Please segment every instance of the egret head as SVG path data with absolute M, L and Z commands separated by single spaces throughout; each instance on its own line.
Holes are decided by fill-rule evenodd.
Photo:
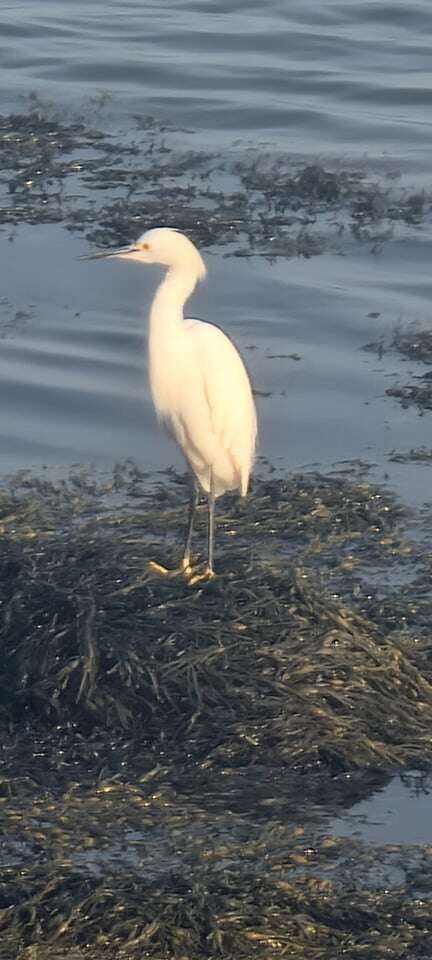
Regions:
M 152 229 L 144 233 L 133 243 L 126 247 L 101 252 L 81 259 L 89 259 L 103 257 L 114 257 L 127 260 L 134 260 L 144 264 L 159 264 L 168 268 L 177 269 L 187 272 L 197 281 L 203 279 L 206 275 L 206 267 L 200 254 L 192 242 L 182 233 L 174 229 L 162 227 Z

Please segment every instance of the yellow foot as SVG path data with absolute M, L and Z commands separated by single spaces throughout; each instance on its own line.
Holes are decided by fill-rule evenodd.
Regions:
M 200 583 L 209 581 L 215 577 L 216 575 L 213 569 L 212 569 L 207 566 L 201 573 L 194 573 L 192 569 L 189 578 L 189 585 L 194 586 Z
M 172 578 L 183 575 L 187 578 L 192 574 L 193 570 L 188 561 L 182 559 L 180 566 L 176 568 L 167 568 L 160 564 L 154 561 L 150 561 L 147 565 L 149 572 Z
M 173 571 L 165 567 L 154 561 L 150 561 L 147 565 L 148 571 L 154 573 L 164 576 L 172 576 Z

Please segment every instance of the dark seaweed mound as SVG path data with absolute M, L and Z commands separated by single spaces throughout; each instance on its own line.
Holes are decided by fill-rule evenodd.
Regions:
M 140 957 L 335 957 L 427 957 L 432 935 L 432 905 L 421 897 L 432 885 L 430 849 L 378 848 L 373 852 L 357 843 L 326 836 L 316 823 L 320 810 L 334 811 L 358 799 L 396 770 L 427 767 L 432 757 L 432 696 L 430 555 L 403 535 L 404 513 L 388 494 L 361 480 L 311 475 L 258 481 L 246 503 L 228 499 L 218 512 L 218 579 L 193 589 L 180 578 L 164 580 L 146 572 L 150 557 L 174 564 L 180 552 L 186 490 L 180 477 L 155 486 L 129 465 L 104 484 L 82 474 L 57 485 L 20 476 L 0 496 L 1 723 L 3 744 L 1 791 L 4 836 L 0 859 L 0 955 L 27 958 Z M 405 881 L 377 880 L 378 871 L 398 868 Z M 196 547 L 203 546 L 204 515 Z

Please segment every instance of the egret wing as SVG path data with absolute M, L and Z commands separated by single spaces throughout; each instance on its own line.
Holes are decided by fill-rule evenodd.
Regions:
M 219 327 L 200 321 L 188 321 L 188 329 L 193 345 L 195 360 L 195 368 L 200 370 L 202 381 L 202 399 L 206 407 L 207 419 L 212 437 L 217 447 L 220 456 L 225 455 L 231 462 L 237 481 L 232 485 L 240 487 L 242 494 L 246 494 L 249 475 L 253 463 L 257 431 L 255 407 L 249 377 L 242 359 L 236 347 Z

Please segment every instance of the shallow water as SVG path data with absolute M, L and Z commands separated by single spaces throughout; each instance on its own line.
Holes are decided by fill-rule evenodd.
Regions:
M 27 1 L 3 6 L 1 87 L 11 101 L 33 89 L 67 107 L 104 89 L 114 96 L 113 115 L 123 118 L 131 110 L 151 112 L 196 130 L 200 135 L 228 143 L 239 135 L 255 142 L 265 139 L 298 153 L 397 158 L 407 168 L 428 166 L 431 118 L 428 114 L 431 92 L 429 36 L 432 24 L 432 12 L 427 0 L 383 2 L 367 0 L 340 0 L 323 5 L 319 0 L 298 0 L 287 5 L 281 0 L 273 0 L 268 4 L 206 0 L 172 0 L 164 5 L 94 0 L 74 4 L 53 0 L 35 5 Z
M 209 258 L 209 281 L 195 297 L 196 312 L 222 323 L 243 349 L 257 390 L 261 433 L 260 452 L 278 466 L 294 468 L 313 462 L 328 468 L 333 462 L 357 458 L 382 465 L 405 495 L 421 500 L 428 496 L 429 471 L 426 464 L 389 464 L 386 457 L 393 450 L 429 444 L 430 420 L 386 397 L 384 392 L 408 367 L 392 353 L 379 358 L 361 349 L 364 344 L 379 335 L 391 338 L 396 318 L 395 298 L 402 316 L 421 316 L 419 298 L 403 288 L 395 295 L 401 273 L 408 272 L 407 249 L 385 251 L 377 261 L 366 252 L 353 259 L 324 255 L 313 260 L 279 261 L 272 266 L 256 260 L 223 259 L 216 253 Z M 36 464 L 86 462 L 105 463 L 131 456 L 146 468 L 155 469 L 182 461 L 168 438 L 159 429 L 152 411 L 146 380 L 143 317 L 159 274 L 111 261 L 99 264 L 78 262 L 83 243 L 54 225 L 19 230 L 13 244 L 4 244 L 3 256 L 9 313 L 20 315 L 6 330 L 2 343 L 0 406 L 1 461 L 3 472 Z M 426 298 L 431 282 L 426 252 L 423 261 L 418 258 L 410 267 Z M 378 311 L 378 319 L 367 314 Z
M 210 148 L 242 160 L 252 151 L 298 156 L 305 162 L 358 163 L 367 175 L 390 176 L 413 190 L 427 183 L 431 118 L 428 109 L 432 94 L 426 34 L 432 18 L 428 3 L 321 3 L 316 0 L 286 5 L 171 2 L 165 6 L 90 2 L 71 5 L 52 0 L 35 6 L 27 2 L 3 8 L 0 80 L 1 111 L 27 109 L 29 94 L 38 94 L 45 110 L 60 111 L 62 119 L 82 117 L 124 137 L 132 136 L 132 114 L 152 115 L 179 128 L 166 138 L 199 153 Z M 209 253 L 209 282 L 196 296 L 193 311 L 222 323 L 243 349 L 258 390 L 271 395 L 260 398 L 261 453 L 282 467 L 359 458 L 378 463 L 405 495 L 421 501 L 428 495 L 429 469 L 416 465 L 388 465 L 387 453 L 429 443 L 431 420 L 385 396 L 385 389 L 408 371 L 395 354 L 379 359 L 360 350 L 367 341 L 391 336 L 395 324 L 429 323 L 431 294 L 429 228 L 425 223 L 400 230 L 381 244 L 342 242 L 339 249 L 308 259 L 236 259 L 223 257 L 217 245 Z M 144 371 L 144 315 L 158 275 L 125 264 L 79 264 L 76 259 L 89 245 L 55 225 L 14 229 L 12 244 L 7 224 L 0 235 L 2 265 L 0 391 L 1 469 L 88 460 L 100 463 L 130 455 L 151 468 L 182 462 L 167 439 L 159 433 L 150 406 Z
M 354 805 L 346 816 L 332 820 L 328 823 L 333 835 L 340 836 L 354 836 L 366 843 L 418 845 L 430 845 L 432 840 L 432 828 L 430 814 L 430 799 L 431 784 L 430 779 L 413 776 L 411 783 L 409 778 L 405 781 L 395 777 L 386 787 L 381 789 L 368 798 Z

